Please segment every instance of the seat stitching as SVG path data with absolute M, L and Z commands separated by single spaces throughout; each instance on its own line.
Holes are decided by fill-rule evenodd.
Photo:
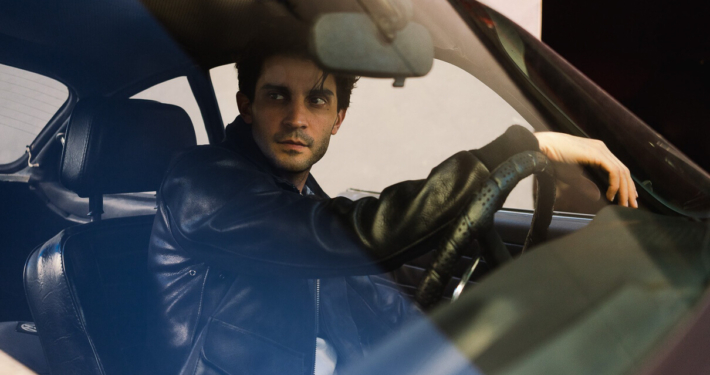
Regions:
M 68 275 L 66 271 L 64 259 L 65 259 L 63 249 L 59 254 L 62 271 L 62 278 L 64 279 L 67 286 L 67 291 L 72 301 L 72 311 L 83 332 L 86 337 L 95 359 L 100 370 L 102 374 L 106 374 L 102 364 L 95 347 L 93 341 L 88 333 L 87 333 L 85 324 L 78 313 L 76 306 L 79 306 L 78 302 L 74 294 L 71 289 L 71 284 L 69 280 Z M 63 241 L 59 244 L 64 245 L 70 239 L 68 238 Z

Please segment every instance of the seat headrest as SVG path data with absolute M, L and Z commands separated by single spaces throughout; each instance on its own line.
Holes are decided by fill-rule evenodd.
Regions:
M 63 185 L 76 193 L 81 197 L 88 197 L 93 195 L 151 191 L 157 190 L 172 157 L 181 150 L 196 145 L 194 129 L 187 113 L 180 107 L 146 100 L 92 98 L 79 101 L 71 115 L 65 137 L 65 143 L 61 160 L 60 179 Z

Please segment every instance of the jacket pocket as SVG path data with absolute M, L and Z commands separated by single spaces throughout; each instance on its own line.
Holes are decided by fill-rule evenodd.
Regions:
M 304 374 L 304 354 L 284 346 L 274 341 L 249 331 L 218 320 L 212 320 L 209 324 L 202 351 L 196 370 L 196 374 L 226 373 L 235 375 L 250 374 L 273 375 Z

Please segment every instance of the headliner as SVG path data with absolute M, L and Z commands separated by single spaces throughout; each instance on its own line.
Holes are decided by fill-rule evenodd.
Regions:
M 188 73 L 198 66 L 205 69 L 233 61 L 236 55 L 260 27 L 277 25 L 302 26 L 322 11 L 361 11 L 354 1 L 316 0 L 308 4 L 290 5 L 285 1 L 222 0 L 144 0 L 143 4 L 136 0 L 67 0 L 59 2 L 47 2 L 39 0 L 0 0 L 0 52 L 0 63 L 32 71 L 61 81 L 81 97 L 98 95 L 107 96 L 123 91 L 128 95 L 159 81 Z
M 35 0 L 12 1 L 2 0 L 0 6 L 3 10 L 0 15 L 0 63 L 22 68 L 57 79 L 67 85 L 80 96 L 95 95 L 109 95 L 155 75 L 171 75 L 171 71 L 184 71 L 195 64 L 172 39 L 139 1 L 129 0 L 97 1 L 93 0 L 69 0 L 58 3 Z

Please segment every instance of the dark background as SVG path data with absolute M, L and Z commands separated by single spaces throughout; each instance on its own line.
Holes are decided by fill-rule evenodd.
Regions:
M 619 0 L 543 0 L 542 29 L 542 40 L 686 154 L 707 171 L 710 171 L 710 53 L 710 5 L 701 1 Z

